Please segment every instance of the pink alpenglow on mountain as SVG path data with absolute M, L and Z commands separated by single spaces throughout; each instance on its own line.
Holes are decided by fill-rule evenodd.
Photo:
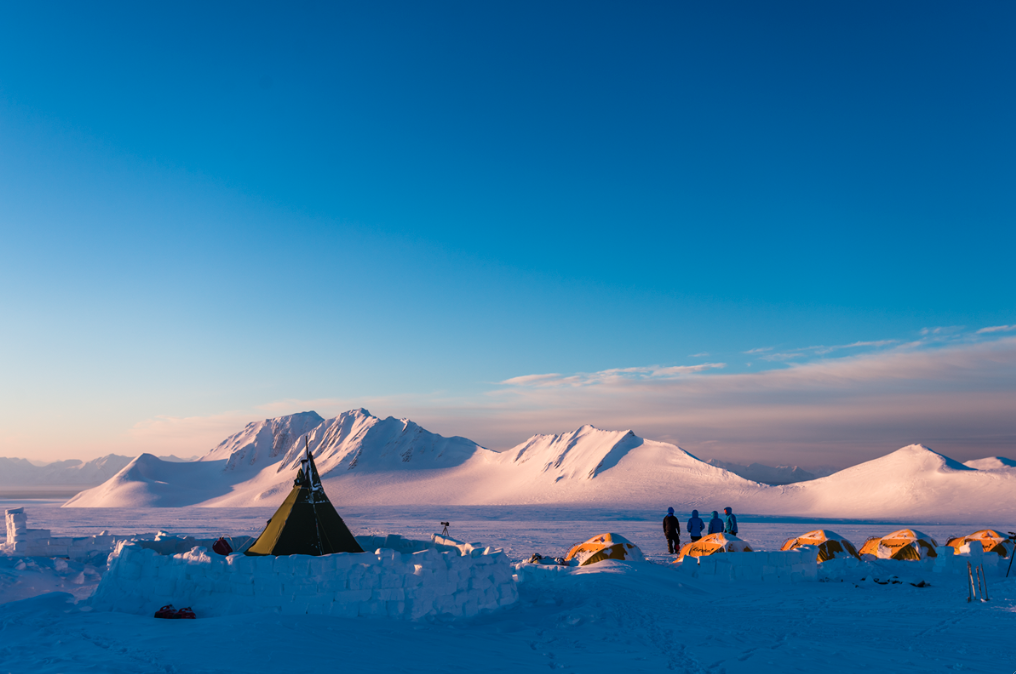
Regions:
M 561 435 L 538 435 L 504 452 L 491 451 L 463 437 L 446 437 L 431 433 L 408 419 L 378 418 L 359 408 L 326 420 L 311 411 L 250 424 L 194 463 L 170 463 L 144 453 L 102 485 L 76 495 L 66 507 L 275 506 L 289 490 L 307 439 L 326 489 L 340 505 L 432 505 L 569 504 L 605 507 L 625 506 L 709 510 L 731 505 L 736 512 L 803 517 L 886 519 L 919 522 L 973 522 L 989 513 L 995 518 L 1015 515 L 1016 472 L 1009 459 L 991 458 L 964 465 L 920 445 L 910 445 L 881 458 L 817 479 L 784 486 L 763 485 L 706 463 L 673 444 L 644 439 L 629 431 L 604 431 L 588 425 Z

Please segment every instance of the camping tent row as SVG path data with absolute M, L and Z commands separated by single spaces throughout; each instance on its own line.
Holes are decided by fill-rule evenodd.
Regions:
M 911 528 L 893 532 L 885 536 L 869 538 L 859 551 L 850 541 L 830 530 L 816 530 L 788 540 L 781 547 L 782 552 L 808 546 L 815 546 L 819 563 L 840 557 L 859 558 L 863 555 L 868 554 L 880 559 L 919 560 L 937 556 L 936 549 L 938 545 L 933 537 Z M 701 556 L 730 552 L 751 552 L 751 546 L 728 534 L 712 534 L 685 546 L 679 551 L 678 562 L 686 555 Z M 974 541 L 981 542 L 986 552 L 992 551 L 1006 558 L 1011 553 L 1009 541 L 994 530 L 982 530 L 964 537 L 950 539 L 947 543 L 958 555 L 962 546 Z

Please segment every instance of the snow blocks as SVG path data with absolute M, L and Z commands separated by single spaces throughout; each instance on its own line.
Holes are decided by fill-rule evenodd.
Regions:
M 27 514 L 22 507 L 5 510 L 6 544 L 0 546 L 0 552 L 13 556 L 66 557 L 73 559 L 85 559 L 97 554 L 105 555 L 109 553 L 118 541 L 126 538 L 107 535 L 74 538 L 68 537 L 52 537 L 50 530 L 38 529 L 27 529 Z
M 679 572 L 693 577 L 735 581 L 747 580 L 773 582 L 796 582 L 817 580 L 818 573 L 817 552 L 814 547 L 807 546 L 788 551 L 721 553 L 698 557 L 686 556 L 682 561 L 673 565 Z
M 160 606 L 171 603 L 192 606 L 201 617 L 270 611 L 286 614 L 324 614 L 345 617 L 372 616 L 417 620 L 432 616 L 467 617 L 509 605 L 518 600 L 518 593 L 506 555 L 498 549 L 476 547 L 472 544 L 459 544 L 467 553 L 446 542 L 411 541 L 399 538 L 401 549 L 421 547 L 420 551 L 403 553 L 391 548 L 378 548 L 374 553 L 338 553 L 316 557 L 304 555 L 253 557 L 235 554 L 222 558 L 199 546 L 185 553 L 162 555 L 135 542 L 120 544 L 110 557 L 109 568 L 90 601 L 93 608 L 151 616 Z

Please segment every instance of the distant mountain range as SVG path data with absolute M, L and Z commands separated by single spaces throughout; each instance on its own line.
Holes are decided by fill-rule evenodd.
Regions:
M 705 461 L 714 466 L 727 470 L 747 479 L 762 483 L 776 486 L 812 480 L 830 475 L 836 472 L 836 468 L 828 467 L 814 468 L 809 471 L 796 466 L 770 466 L 758 463 L 752 463 L 748 465 L 726 462 L 715 459 Z
M 128 456 L 112 454 L 89 461 L 71 460 L 59 461 L 43 465 L 37 465 L 25 459 L 0 457 L 0 486 L 24 487 L 29 486 L 78 486 L 87 487 L 101 484 L 118 473 L 134 459 Z M 179 462 L 191 460 L 171 456 L 160 458 L 164 461 Z
M 682 512 L 719 510 L 727 505 L 746 513 L 809 517 L 898 520 L 916 523 L 933 521 L 1004 520 L 1016 516 L 1016 462 L 998 456 L 962 464 L 920 445 L 910 445 L 886 456 L 824 477 L 775 486 L 744 478 L 727 469 L 704 462 L 675 445 L 644 439 L 629 431 L 607 431 L 588 426 L 561 435 L 537 435 L 505 452 L 493 452 L 465 438 L 435 435 L 407 419 L 379 419 L 360 408 L 326 420 L 312 411 L 249 424 L 194 463 L 171 463 L 143 453 L 101 485 L 76 495 L 64 507 L 253 506 L 278 505 L 291 486 L 306 446 L 313 453 L 326 490 L 337 505 L 482 505 L 531 504 L 622 505 L 661 509 L 671 505 Z M 793 468 L 777 474 L 795 476 Z

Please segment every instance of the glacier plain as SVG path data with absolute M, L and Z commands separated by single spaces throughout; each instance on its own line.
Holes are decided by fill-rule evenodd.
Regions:
M 450 521 L 453 536 L 504 548 L 516 562 L 536 552 L 557 557 L 575 543 L 607 530 L 621 533 L 644 548 L 650 563 L 602 563 L 580 573 L 554 574 L 518 585 L 522 600 L 508 609 L 465 620 L 404 623 L 385 620 L 260 614 L 172 622 L 91 610 L 83 600 L 99 577 L 79 564 L 40 559 L 29 561 L 0 557 L 0 672 L 267 672 L 361 668 L 376 672 L 433 672 L 464 669 L 486 672 L 550 671 L 723 672 L 849 671 L 870 667 L 905 672 L 1012 672 L 1016 665 L 1011 636 L 1016 625 L 1016 579 L 990 578 L 990 603 L 966 603 L 965 578 L 934 573 L 901 563 L 873 564 L 825 577 L 825 582 L 771 583 L 690 578 L 669 567 L 660 523 L 663 513 L 640 508 L 567 506 L 394 506 L 346 507 L 336 504 L 353 533 L 396 533 L 421 538 L 439 530 L 439 521 Z M 59 502 L 0 502 L 0 508 L 26 506 L 31 527 L 50 528 L 55 535 L 168 531 L 199 536 L 249 534 L 260 530 L 273 508 L 165 508 L 143 509 L 61 508 Z M 757 549 L 774 550 L 787 538 L 823 525 L 859 543 L 912 522 L 836 521 L 743 515 L 740 535 Z M 985 527 L 1005 528 L 988 513 L 978 525 L 928 522 L 918 528 L 939 539 Z M 879 585 L 870 579 L 899 575 L 901 584 Z M 912 587 L 919 579 L 932 583 L 928 588 Z

